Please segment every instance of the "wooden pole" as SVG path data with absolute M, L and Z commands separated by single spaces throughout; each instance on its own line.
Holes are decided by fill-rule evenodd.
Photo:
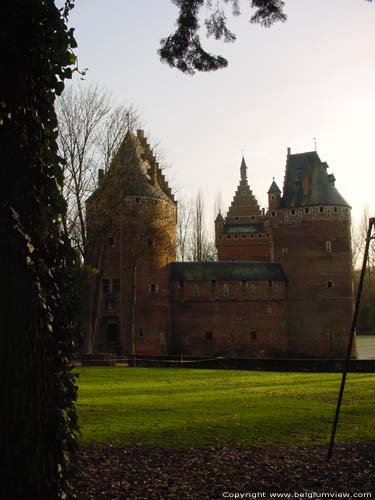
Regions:
M 361 297 L 365 274 L 370 242 L 373 237 L 371 236 L 373 228 L 375 225 L 375 218 L 370 218 L 366 239 L 366 243 L 361 272 L 358 288 L 353 317 L 347 352 L 343 371 L 340 389 L 338 397 L 335 415 L 326 460 L 330 460 L 332 453 L 339 416 L 345 385 L 354 338 L 358 316 Z

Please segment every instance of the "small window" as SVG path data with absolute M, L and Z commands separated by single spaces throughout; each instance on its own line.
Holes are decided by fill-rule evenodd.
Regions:
M 216 288 L 216 280 L 211 280 L 210 283 L 210 285 L 212 289 Z
M 228 241 L 231 237 L 230 235 L 227 235 L 227 236 Z
M 113 312 L 115 310 L 115 306 L 116 304 L 114 299 L 112 298 L 107 298 L 105 302 L 105 310 L 108 312 Z
M 282 250 L 282 254 L 287 255 L 288 251 L 288 248 L 287 247 L 283 247 Z
M 238 235 L 237 234 L 233 236 L 235 237 L 233 238 L 238 239 Z
M 178 283 L 178 288 L 180 289 L 184 288 L 184 282 L 183 280 L 179 280 Z
M 239 219 L 239 217 L 235 217 L 235 221 L 238 221 Z
M 271 211 L 271 217 L 275 217 L 276 216 L 276 212 L 275 211 Z
M 333 207 L 335 208 L 333 209 L 336 214 L 338 212 L 338 208 L 337 207 Z
M 247 235 L 243 234 L 241 235 L 244 240 L 246 237 L 246 236 Z
M 326 288 L 333 288 L 334 286 L 334 282 L 330 280 L 327 280 L 325 284 Z
M 222 239 L 222 235 L 220 235 L 219 237 L 220 241 Z
M 271 200 L 274 200 L 275 198 L 273 194 L 271 196 Z
M 194 296 L 197 297 L 199 294 L 199 287 L 196 285 L 195 284 L 193 291 Z
M 270 306 L 268 306 L 266 311 L 267 313 L 268 314 L 272 314 L 272 307 Z
M 120 280 L 118 279 L 113 279 L 113 284 L 112 282 L 113 288 L 113 292 L 119 292 L 120 290 Z
M 324 213 L 324 207 L 319 207 L 319 211 L 320 213 Z
M 226 284 L 224 284 L 223 289 L 223 293 L 224 297 L 227 297 L 229 294 L 229 286 Z
M 207 333 L 206 331 L 205 337 L 207 341 L 212 341 L 213 339 L 213 333 L 212 331 L 208 331 Z
M 305 214 L 309 214 L 310 211 L 309 208 L 305 208 L 304 210 Z
M 154 243 L 153 239 L 149 238 L 148 237 L 147 242 L 148 246 L 152 247 L 153 245 L 154 247 Z
M 325 241 L 325 248 L 327 253 L 330 253 L 332 250 L 332 242 L 330 241 Z
M 136 203 L 139 204 L 141 200 L 140 199 L 138 196 L 136 199 Z
M 250 294 L 253 296 L 255 296 L 256 291 L 256 287 L 255 284 L 251 284 L 250 287 Z
M 140 330 L 139 331 L 139 338 L 144 338 L 144 330 L 142 329 Z
M 249 218 L 253 221 L 255 220 L 255 216 L 253 215 Z
M 266 233 L 266 238 L 269 238 L 270 236 L 270 234 L 268 233 Z
M 103 279 L 103 283 L 102 284 L 103 288 L 103 292 L 105 293 L 109 293 L 110 289 L 110 280 L 108 279 Z
M 109 236 L 108 239 L 108 246 L 113 246 L 114 244 L 114 238 L 113 236 Z
M 153 283 L 150 283 L 149 288 L 149 292 L 153 294 L 156 294 L 158 289 L 157 284 Z
M 160 335 L 160 345 L 165 345 L 166 343 L 166 336 L 164 332 L 161 332 Z
M 268 287 L 272 287 L 272 280 L 268 280 Z
M 295 215 L 296 212 L 295 209 L 292 209 L 291 211 L 291 215 Z
M 241 280 L 241 282 L 240 283 L 242 288 L 244 288 L 248 285 L 247 284 L 246 280 Z
M 254 233 L 250 233 L 250 238 L 253 239 L 254 237 Z
M 256 330 L 252 330 L 250 333 L 250 336 L 251 340 L 256 340 L 257 338 L 257 334 Z

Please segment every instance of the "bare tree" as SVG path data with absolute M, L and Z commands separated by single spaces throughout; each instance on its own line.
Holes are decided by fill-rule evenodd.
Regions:
M 211 261 L 216 259 L 216 249 L 212 238 L 209 238 L 206 226 L 204 201 L 202 192 L 200 189 L 193 204 L 192 215 L 192 229 L 190 243 L 190 249 L 191 247 L 190 256 L 191 260 L 199 262 L 202 261 Z
M 58 120 L 58 136 L 59 154 L 65 161 L 62 191 L 68 207 L 67 214 L 63 219 L 63 227 L 65 232 L 70 238 L 84 260 L 87 246 L 87 232 L 85 216 L 85 201 L 97 186 L 97 171 L 98 167 L 106 171 L 127 130 L 131 130 L 139 125 L 139 117 L 133 106 L 125 104 L 116 105 L 108 92 L 96 86 L 70 85 L 56 102 L 56 109 Z
M 177 260 L 181 262 L 188 260 L 189 254 L 189 244 L 191 236 L 191 228 L 192 214 L 193 208 L 191 200 L 181 199 L 178 202 L 177 222 L 176 231 L 176 244 Z
M 361 304 L 359 312 L 358 323 L 357 329 L 359 333 L 374 333 L 375 329 L 375 273 L 375 246 L 372 241 L 369 248 L 368 259 L 366 265 L 366 271 Z M 353 258 L 354 280 L 355 288 L 357 288 L 359 279 L 360 269 L 362 263 L 370 215 L 369 207 L 366 204 L 363 208 L 362 216 L 358 225 L 352 225 L 352 248 Z

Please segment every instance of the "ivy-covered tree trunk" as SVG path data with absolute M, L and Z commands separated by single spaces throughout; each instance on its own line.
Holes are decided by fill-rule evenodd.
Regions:
M 0 104 L 0 344 L 0 472 L 0 499 L 49 500 L 73 497 L 69 491 L 68 476 L 70 459 L 75 448 L 77 424 L 74 404 L 76 389 L 69 365 L 69 357 L 72 351 L 75 319 L 74 278 L 73 267 L 74 255 L 68 242 L 63 240 L 60 225 L 65 206 L 59 189 L 62 179 L 56 143 L 56 119 L 54 109 L 54 96 L 63 90 L 63 79 L 72 75 L 69 66 L 74 60 L 69 48 L 75 43 L 71 32 L 66 28 L 65 18 L 72 5 L 68 1 L 63 11 L 59 11 L 52 0 L 2 0 L 0 7 L 0 45 L 1 61 Z

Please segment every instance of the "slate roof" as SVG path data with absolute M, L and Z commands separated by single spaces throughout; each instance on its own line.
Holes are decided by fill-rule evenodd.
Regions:
M 321 161 L 316 151 L 298 154 L 288 155 L 285 177 L 284 181 L 283 196 L 281 199 L 281 208 L 317 205 L 336 205 L 350 207 L 347 201 L 343 198 L 334 185 L 334 176 L 327 173 L 328 164 Z
M 171 263 L 171 281 L 208 281 L 212 280 L 225 281 L 236 281 L 240 280 L 255 281 L 287 281 L 281 264 L 268 262 L 244 262 L 223 261 L 219 262 L 195 262 Z
M 127 132 L 109 167 L 108 171 L 104 176 L 102 181 L 96 191 L 90 197 L 87 201 L 95 198 L 99 196 L 101 191 L 113 183 L 117 183 L 119 189 L 124 189 L 124 196 L 141 196 L 164 200 L 175 203 L 174 197 L 152 151 L 143 135 L 143 131 L 139 131 L 136 135 L 130 132 Z M 153 168 L 155 172 L 156 182 L 152 183 L 152 172 Z
M 264 224 L 262 223 L 255 223 L 251 224 L 244 224 L 228 225 L 228 223 L 225 227 L 225 233 L 233 234 L 248 233 L 263 232 L 264 230 Z
M 224 222 L 224 219 L 220 211 L 219 212 L 215 220 L 215 223 L 222 222 Z
M 273 179 L 273 181 L 268 191 L 268 195 L 270 193 L 281 193 L 281 191 L 275 181 Z

